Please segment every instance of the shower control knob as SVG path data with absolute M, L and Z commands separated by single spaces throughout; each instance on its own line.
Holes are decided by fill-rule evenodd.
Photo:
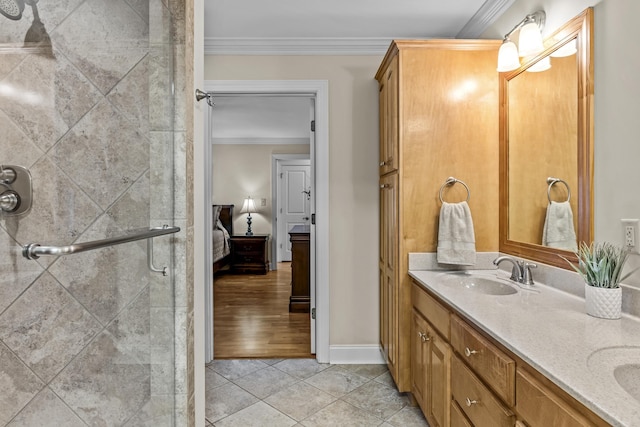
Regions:
M 20 205 L 20 200 L 18 195 L 14 191 L 8 190 L 10 191 L 6 191 L 0 195 L 0 210 L 4 212 L 13 212 L 17 210 Z

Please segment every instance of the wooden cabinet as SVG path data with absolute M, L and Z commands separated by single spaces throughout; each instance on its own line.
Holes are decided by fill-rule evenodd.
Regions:
M 289 307 L 290 312 L 310 312 L 310 226 L 296 225 L 289 231 L 291 246 L 292 258 L 291 267 L 292 271 L 291 292 Z
M 411 40 L 392 43 L 376 75 L 379 85 L 380 131 L 380 258 L 379 262 L 380 320 L 380 344 L 391 374 L 399 390 L 405 392 L 411 391 L 411 337 L 409 333 L 412 321 L 411 282 L 408 273 L 408 252 L 435 252 L 437 241 L 437 219 L 440 207 L 437 196 L 440 187 L 449 176 L 456 176 L 472 188 L 474 196 L 470 201 L 476 232 L 476 250 L 481 251 L 498 251 L 498 212 L 490 206 L 497 206 L 499 193 L 498 178 L 498 116 L 495 109 L 498 104 L 498 75 L 495 71 L 495 60 L 500 43 L 492 40 Z M 450 201 L 459 196 L 455 187 L 447 195 Z
M 457 316 L 453 315 L 451 322 L 451 344 L 453 348 L 464 360 L 500 398 L 510 406 L 515 405 L 515 374 L 516 362 L 478 333 Z
M 548 426 L 561 427 L 580 427 L 591 426 L 592 424 L 556 394 L 546 387 L 523 369 L 518 369 L 516 377 L 516 391 L 518 398 L 518 402 L 516 408 L 518 412 L 523 417 L 528 427 L 544 427 Z
M 382 175 L 397 170 L 399 157 L 398 134 L 398 95 L 399 89 L 398 58 L 396 55 L 390 62 L 387 68 L 381 77 L 379 88 L 380 134 L 380 175 Z
M 454 401 L 452 399 L 451 404 L 451 424 L 450 422 L 451 427 L 474 427 L 468 419 L 467 419 L 459 405 Z
M 427 306 L 414 304 L 412 328 L 411 359 L 411 370 L 412 393 L 423 411 L 431 427 L 442 427 L 450 425 L 450 411 L 451 395 L 450 384 L 451 368 L 450 364 L 451 356 L 451 349 L 447 341 L 441 337 L 436 328 L 430 324 L 431 317 L 427 317 L 429 312 L 423 310 Z M 429 301 L 431 297 L 414 285 L 413 295 L 426 297 L 421 301 Z M 438 314 L 443 314 L 438 312 L 434 318 L 438 320 Z
M 416 283 L 412 284 L 413 307 L 411 329 L 411 390 L 431 426 L 476 427 L 492 426 L 499 427 L 566 427 L 607 426 L 608 424 L 505 347 L 467 321 L 456 310 Z
M 453 398 L 474 426 L 511 427 L 514 425 L 515 419 L 514 413 L 492 393 L 474 373 L 474 372 L 463 363 L 458 356 L 454 356 L 452 363 L 452 380 L 451 389 Z
M 379 282 L 380 290 L 380 345 L 390 370 L 396 371 L 398 335 L 398 309 L 399 305 L 397 287 L 397 239 L 397 173 L 380 178 L 380 248 L 379 271 L 380 278 Z
M 267 274 L 269 270 L 269 265 L 267 247 L 269 235 L 235 235 L 230 237 L 231 249 L 231 268 L 233 272 L 240 273 Z

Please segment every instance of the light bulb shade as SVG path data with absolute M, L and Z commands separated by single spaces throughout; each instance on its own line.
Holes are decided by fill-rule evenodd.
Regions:
M 518 46 L 519 53 L 519 57 L 532 56 L 536 55 L 544 50 L 541 32 L 537 24 L 533 20 L 523 26 L 520 30 Z
M 245 199 L 244 200 L 240 213 L 253 213 L 257 212 L 257 211 L 254 199 L 253 199 L 249 197 Z
M 546 56 L 526 69 L 527 72 L 540 72 L 545 71 L 551 68 L 551 64 L 550 57 Z
M 565 44 L 554 52 L 549 55 L 552 57 L 567 57 L 573 55 L 577 53 L 577 39 L 573 39 Z
M 505 40 L 501 46 L 498 53 L 498 61 L 497 72 L 506 72 L 514 70 L 520 67 L 520 62 L 516 45 L 511 40 Z

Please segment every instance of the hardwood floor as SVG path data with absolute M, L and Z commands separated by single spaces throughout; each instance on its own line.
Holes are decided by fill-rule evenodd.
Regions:
M 310 319 L 308 313 L 289 313 L 288 308 L 290 292 L 291 270 L 291 263 L 278 263 L 278 270 L 269 272 L 265 275 L 244 274 L 240 275 L 225 274 L 214 278 L 214 359 L 263 358 L 281 358 L 314 357 L 310 352 Z

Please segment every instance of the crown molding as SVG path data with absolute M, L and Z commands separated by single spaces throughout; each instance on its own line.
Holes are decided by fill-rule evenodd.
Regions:
M 372 55 L 376 56 L 385 54 L 392 40 L 391 38 L 233 38 L 205 37 L 204 48 L 206 55 Z
M 292 37 L 276 38 L 207 37 L 204 40 L 204 51 L 206 55 L 350 55 L 354 56 L 359 55 L 384 56 L 388 49 L 393 39 L 404 39 L 408 37 L 369 37 L 335 38 L 331 37 L 317 38 L 296 38 Z M 513 4 L 516 0 L 487 0 L 482 6 L 457 34 L 456 39 L 477 39 L 486 31 L 488 27 Z
M 456 36 L 456 38 L 463 39 L 475 39 L 480 37 L 495 20 L 503 14 L 516 0 L 487 0 L 481 7 L 460 31 Z
M 281 145 L 302 144 L 306 145 L 310 144 L 310 138 L 295 138 L 291 137 L 281 138 L 272 138 L 240 137 L 235 137 L 225 138 L 221 137 L 219 138 L 211 138 L 211 143 L 215 145 L 236 145 L 240 144 L 259 145 Z

